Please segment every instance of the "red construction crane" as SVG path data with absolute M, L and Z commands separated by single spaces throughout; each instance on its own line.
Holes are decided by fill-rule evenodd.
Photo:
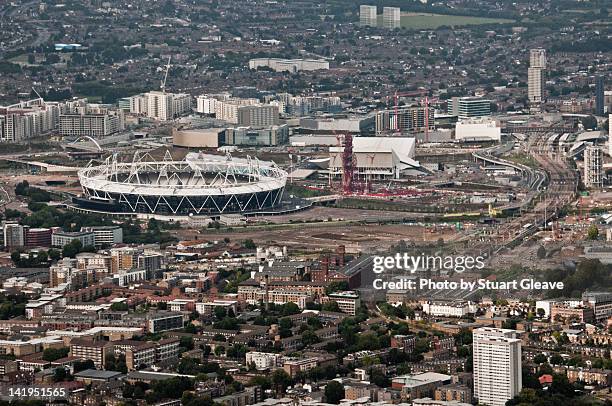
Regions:
M 426 95 L 422 100 L 421 98 L 420 104 L 425 107 L 424 119 L 425 129 L 425 142 L 429 142 L 429 110 L 430 102 L 436 103 L 440 100 L 437 98 L 430 98 L 430 97 Z

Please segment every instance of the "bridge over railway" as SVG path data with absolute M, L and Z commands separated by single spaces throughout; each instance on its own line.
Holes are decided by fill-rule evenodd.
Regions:
M 517 133 L 521 133 L 525 134 L 532 133 L 549 133 L 553 132 L 564 133 L 572 133 L 577 131 L 574 127 L 560 126 L 537 127 L 523 126 L 520 127 L 510 127 L 502 128 L 502 133 L 508 134 Z
M 77 173 L 78 170 L 82 168 L 78 167 L 72 167 L 60 165 L 50 164 L 44 162 L 32 161 L 28 161 L 16 158 L 0 157 L 0 160 L 4 160 L 8 162 L 19 163 L 17 164 L 28 165 L 26 166 L 37 168 L 44 172 L 55 173 Z

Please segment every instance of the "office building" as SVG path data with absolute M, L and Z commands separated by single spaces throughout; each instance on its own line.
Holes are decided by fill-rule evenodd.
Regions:
M 28 247 L 50 247 L 52 242 L 52 230 L 49 228 L 33 228 L 25 227 L 25 245 Z
M 605 113 L 605 102 L 604 98 L 605 86 L 605 81 L 604 76 L 601 75 L 596 77 L 595 98 L 595 114 L 602 117 Z
M 521 349 L 521 341 L 517 336 L 518 331 L 506 329 L 499 329 L 486 327 L 473 330 L 473 359 L 474 395 L 479 403 L 490 406 L 505 406 L 506 402 L 518 395 L 522 388 Z
M 274 146 L 286 144 L 288 140 L 289 129 L 287 125 L 284 124 L 279 126 L 276 125 L 263 128 L 240 127 L 234 128 L 229 128 L 225 130 L 225 143 L 228 145 L 253 146 Z
M 77 240 L 81 242 L 82 247 L 95 246 L 95 237 L 93 232 L 86 232 L 82 231 L 78 232 L 67 232 L 59 231 L 52 234 L 52 247 L 62 248 L 66 245 L 70 244 L 73 241 Z
M 322 303 L 331 302 L 335 302 L 343 313 L 346 313 L 354 316 L 361 305 L 359 294 L 353 291 L 345 291 L 343 292 L 335 292 L 323 297 L 322 299 Z
M 546 51 L 543 49 L 532 49 L 530 52 L 530 65 L 528 69 L 528 95 L 529 103 L 533 105 L 538 105 L 543 102 L 544 94 L 544 89 L 546 66 Z
M 588 145 L 584 151 L 584 183 L 586 188 L 599 188 L 603 187 L 603 179 L 604 175 L 603 170 L 603 155 L 602 148 L 598 146 Z
M 399 7 L 383 7 L 383 27 L 389 29 L 395 29 L 401 27 L 401 11 Z
M 597 322 L 601 322 L 606 320 L 612 316 L 612 293 L 608 292 L 586 292 L 582 295 L 582 299 L 584 303 L 592 308 L 594 313 L 594 316 Z
M 454 97 L 448 102 L 447 113 L 453 115 L 458 116 L 459 119 L 464 119 L 476 117 L 491 116 L 491 102 L 490 100 L 477 97 Z
M 99 249 L 102 247 L 109 247 L 115 244 L 119 244 L 123 242 L 123 229 L 119 226 L 94 226 L 90 227 L 85 227 L 80 231 L 89 232 L 93 232 L 94 236 L 94 244 L 97 249 Z
M 364 26 L 377 27 L 377 6 L 367 5 L 360 5 L 360 25 Z
M 375 118 L 375 130 L 377 135 L 389 132 L 409 133 L 412 134 L 423 132 L 427 129 L 431 131 L 435 129 L 434 116 L 434 108 L 427 109 L 421 106 L 414 106 L 412 107 L 403 107 L 396 109 L 385 110 L 377 112 Z

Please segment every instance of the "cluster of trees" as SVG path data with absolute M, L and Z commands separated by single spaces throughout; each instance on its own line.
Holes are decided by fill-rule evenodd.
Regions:
M 125 374 L 128 370 L 127 369 L 125 355 L 116 356 L 112 353 L 106 356 L 105 365 L 106 370 L 114 371 L 118 371 Z
M 124 242 L 129 243 L 147 244 L 152 243 L 167 244 L 176 242 L 178 239 L 165 230 L 177 228 L 179 226 L 169 223 L 163 223 L 151 218 L 147 224 L 146 230 L 144 234 L 139 222 L 129 221 L 122 224 Z
M 67 347 L 64 347 L 60 348 L 48 348 L 43 351 L 43 360 L 47 361 L 52 362 L 65 357 L 68 356 L 70 349 Z
M 533 374 L 528 368 L 524 367 L 522 373 L 523 388 L 519 395 L 505 404 L 509 406 L 536 405 L 547 406 L 565 405 L 580 406 L 588 406 L 600 404 L 587 397 L 583 397 L 583 387 L 577 384 L 571 384 L 565 374 L 555 374 L 547 363 L 539 368 L 538 374 Z M 543 374 L 550 374 L 553 378 L 552 384 L 544 391 L 538 379 Z
M 25 306 L 28 300 L 26 296 L 22 294 L 11 294 L 9 295 L 0 295 L 0 320 L 7 320 L 15 317 L 24 316 L 25 314 Z
M 18 250 L 11 252 L 11 259 L 16 267 L 21 268 L 28 268 L 43 267 L 48 265 L 50 260 L 57 261 L 61 256 L 59 251 L 55 249 L 51 249 L 47 251 L 42 250 L 35 252 L 29 252 L 27 256 L 24 256 L 24 250 Z
M 28 182 L 25 180 L 16 185 L 15 190 L 16 195 L 28 197 L 32 202 L 48 202 L 52 199 L 50 193 L 42 189 L 30 186 Z
M 558 289 L 548 291 L 549 297 L 579 297 L 586 289 L 602 289 L 606 290 L 612 288 L 612 266 L 602 264 L 599 260 L 593 259 L 587 259 L 580 262 L 575 269 L 554 269 L 546 272 L 546 280 L 550 282 L 556 282 L 563 281 L 564 287 L 562 290 Z

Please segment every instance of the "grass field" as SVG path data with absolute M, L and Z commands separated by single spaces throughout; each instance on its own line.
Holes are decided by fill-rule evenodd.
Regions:
M 401 27 L 409 29 L 434 29 L 443 26 L 456 26 L 477 25 L 488 24 L 511 23 L 515 20 L 508 19 L 464 16 L 444 15 L 440 14 L 401 12 Z M 382 16 L 379 16 L 378 20 L 379 26 L 382 26 Z

